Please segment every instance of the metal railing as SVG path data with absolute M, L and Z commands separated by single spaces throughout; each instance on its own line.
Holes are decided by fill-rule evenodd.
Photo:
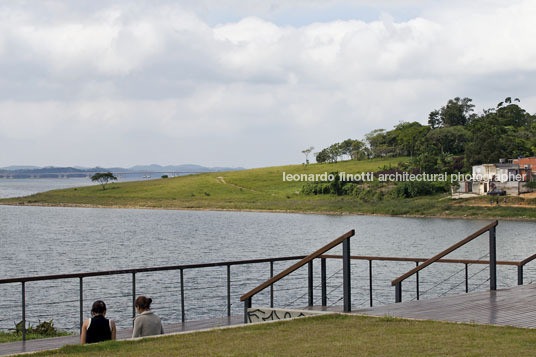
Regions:
M 132 317 L 135 317 L 136 281 L 136 274 L 141 273 L 165 271 L 180 271 L 180 295 L 181 317 L 182 322 L 186 322 L 185 309 L 185 305 L 184 270 L 199 269 L 213 267 L 226 267 L 226 292 L 227 316 L 231 316 L 231 266 L 265 263 L 270 263 L 270 271 L 273 272 L 273 266 L 274 262 L 287 261 L 302 259 L 304 256 L 289 256 L 285 257 L 245 260 L 196 264 L 128 269 L 92 272 L 50 275 L 1 279 L 0 285 L 17 283 L 21 284 L 22 329 L 22 339 L 26 340 L 26 284 L 30 282 L 55 280 L 66 279 L 79 279 L 79 313 L 80 315 L 79 328 L 81 328 L 83 321 L 84 307 L 83 309 L 84 300 L 83 296 L 84 292 L 84 279 L 92 277 L 130 274 L 132 277 Z M 271 304 L 273 304 L 273 291 L 271 292 L 272 297 Z
M 343 308 L 345 312 L 350 312 L 351 308 L 351 292 L 350 269 L 350 238 L 355 235 L 355 230 L 351 230 L 314 252 L 280 273 L 274 276 L 250 291 L 240 297 L 240 301 L 244 301 L 244 322 L 248 323 L 248 310 L 252 305 L 252 297 L 268 287 L 273 287 L 274 283 L 282 279 L 306 264 L 308 264 L 308 298 L 310 307 L 313 303 L 312 295 L 313 285 L 313 260 L 320 257 L 323 254 L 342 243 L 343 247 Z M 326 273 L 325 260 L 322 264 L 323 295 L 325 293 L 325 283 Z
M 438 261 L 443 257 L 470 242 L 486 232 L 489 232 L 489 246 L 490 286 L 490 290 L 496 290 L 496 283 L 497 279 L 496 268 L 497 263 L 496 260 L 496 226 L 498 225 L 498 221 L 494 221 L 494 222 L 484 227 L 470 235 L 464 239 L 446 249 L 407 272 L 391 282 L 391 286 L 395 286 L 395 302 L 398 303 L 402 301 L 402 282 L 406 279 L 422 270 L 433 263 Z
M 324 253 L 352 236 L 355 231 L 350 231 L 333 242 L 340 241 L 323 252 L 318 251 L 308 256 L 294 256 L 258 259 L 183 265 L 116 270 L 80 273 L 38 276 L 4 279 L 0 280 L 0 285 L 21 283 L 21 299 L 23 330 L 23 339 L 26 339 L 26 284 L 31 282 L 64 279 L 79 279 L 80 327 L 83 322 L 84 286 L 84 279 L 101 276 L 116 275 L 132 275 L 132 316 L 135 317 L 136 279 L 136 274 L 149 272 L 168 271 L 180 271 L 180 295 L 181 321 L 186 322 L 184 274 L 184 270 L 200 269 L 214 267 L 226 267 L 225 299 L 227 316 L 231 316 L 232 301 L 231 296 L 231 266 L 239 266 L 253 264 L 269 263 L 270 279 L 241 297 L 242 301 L 269 287 L 270 291 L 269 297 L 270 307 L 274 307 L 274 283 L 286 275 L 304 265 L 308 264 L 307 275 L 307 285 L 308 305 L 312 306 L 314 302 L 313 289 L 313 259 L 318 258 L 321 262 L 321 306 L 327 306 L 328 297 L 326 260 L 331 259 L 343 259 L 347 272 L 343 274 L 343 285 L 348 284 L 347 289 L 343 289 L 343 300 L 346 295 L 345 308 L 350 308 L 350 260 L 368 261 L 368 289 L 369 305 L 373 306 L 374 302 L 373 295 L 373 265 L 374 261 L 393 262 L 412 262 L 416 264 L 416 269 L 425 267 L 424 263 L 434 259 L 436 263 L 457 264 L 465 264 L 465 292 L 469 292 L 469 282 L 468 265 L 473 264 L 486 265 L 491 264 L 491 260 L 447 259 L 434 257 L 430 259 L 409 257 L 351 256 L 349 252 L 349 242 L 344 248 L 348 255 L 329 255 Z M 524 278 L 524 266 L 536 258 L 536 253 L 521 261 L 495 261 L 496 265 L 517 266 L 517 284 L 522 286 Z M 301 260 L 278 275 L 274 276 L 274 262 Z M 416 300 L 420 298 L 420 287 L 419 270 L 415 272 L 416 278 L 415 282 Z

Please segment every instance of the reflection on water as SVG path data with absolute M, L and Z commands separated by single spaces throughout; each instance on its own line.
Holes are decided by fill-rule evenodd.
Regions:
M 350 246 L 354 255 L 429 257 L 485 225 L 488 221 L 405 218 L 370 216 L 336 216 L 268 213 L 72 208 L 0 206 L 1 278 L 184 264 L 308 254 L 352 228 L 357 231 Z M 30 321 L 54 319 L 59 327 L 75 329 L 78 323 L 78 280 L 27 283 L 27 316 Z M 186 318 L 193 319 L 223 316 L 226 312 L 226 268 L 206 268 L 201 270 L 184 271 Z M 86 313 L 94 299 L 104 299 L 109 307 L 109 315 L 123 327 L 131 326 L 131 275 L 91 278 L 84 279 L 84 296 Z M 157 273 L 143 273 L 136 276 L 137 293 L 152 296 L 154 308 L 167 323 L 180 321 L 180 283 L 178 271 Z M 520 260 L 534 253 L 534 223 L 500 221 L 497 231 L 498 260 Z M 421 298 L 463 292 L 463 265 L 443 264 L 429 267 L 420 274 Z M 269 277 L 269 263 L 256 265 L 232 267 L 232 311 L 236 314 L 243 312 L 239 296 Z M 394 301 L 394 291 L 389 281 L 413 267 L 414 263 L 374 262 L 374 304 L 382 304 Z M 275 285 L 275 306 L 303 306 L 307 304 L 306 269 L 302 269 Z M 7 328 L 20 319 L 20 284 L 0 285 L 0 308 L 9 313 L 0 315 L 0 328 Z M 368 306 L 368 261 L 354 261 L 352 265 L 352 283 L 353 305 Z M 341 304 L 341 261 L 328 261 L 329 304 Z M 487 236 L 482 236 L 450 256 L 469 259 L 487 258 Z M 487 267 L 470 265 L 470 289 L 486 289 L 488 274 Z M 499 267 L 499 286 L 510 286 L 516 283 L 516 270 L 511 267 Z M 404 283 L 404 301 L 415 297 L 415 281 L 413 277 Z M 254 298 L 254 306 L 269 305 L 269 294 L 267 290 Z M 315 302 L 320 299 L 319 264 L 315 263 Z M 526 269 L 525 281 L 529 283 L 536 275 L 530 264 Z M 289 266 L 292 262 L 275 263 L 275 274 Z M 452 275 L 452 279 L 438 287 L 436 283 Z M 333 254 L 340 254 L 340 248 L 335 248 Z

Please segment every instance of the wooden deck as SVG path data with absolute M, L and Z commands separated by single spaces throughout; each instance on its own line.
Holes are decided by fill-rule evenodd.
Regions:
M 428 320 L 434 320 L 509 326 L 528 328 L 536 328 L 536 284 L 530 284 L 492 291 L 485 291 L 417 301 L 405 302 L 383 306 L 364 309 L 356 309 L 352 313 L 376 316 L 387 316 Z
M 34 352 L 59 348 L 65 345 L 79 343 L 80 337 L 78 336 L 69 336 L 26 341 L 24 342 L 13 342 L 0 344 L 0 356 L 28 352 Z M 195 321 L 188 321 L 184 323 L 173 324 L 165 325 L 163 330 L 167 333 L 176 333 L 193 331 L 206 329 L 225 326 L 238 325 L 243 324 L 243 315 L 237 315 L 235 316 Z M 120 340 L 131 338 L 132 334 L 132 329 L 123 329 L 117 331 L 117 339 Z

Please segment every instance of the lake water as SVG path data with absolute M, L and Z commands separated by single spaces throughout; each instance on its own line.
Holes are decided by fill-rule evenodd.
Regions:
M 406 218 L 371 216 L 337 216 L 269 213 L 75 208 L 0 206 L 0 277 L 4 278 L 223 261 L 298 255 L 306 255 L 351 229 L 357 230 L 350 247 L 353 255 L 417 257 L 430 257 L 485 225 L 490 221 Z M 34 324 L 39 320 L 54 320 L 58 327 L 75 330 L 78 325 L 78 279 L 27 283 L 27 319 Z M 188 320 L 225 316 L 226 311 L 226 271 L 224 267 L 185 271 L 185 313 Z M 84 279 L 85 310 L 89 311 L 92 300 L 103 299 L 108 303 L 108 315 L 122 327 L 131 326 L 131 276 L 125 275 Z M 154 298 L 153 308 L 166 323 L 178 322 L 180 318 L 179 272 L 139 273 L 136 278 L 137 292 Z M 535 229 L 536 223 L 501 221 L 497 229 L 498 260 L 521 260 L 534 253 L 536 245 Z M 463 292 L 463 264 L 436 264 L 424 270 L 420 276 L 421 298 Z M 241 314 L 244 308 L 238 297 L 269 277 L 269 263 L 232 268 L 232 314 Z M 414 263 L 374 262 L 374 304 L 394 302 L 394 289 L 390 285 L 390 281 L 413 267 Z M 275 285 L 275 306 L 307 306 L 306 285 L 306 269 L 302 269 Z M 15 321 L 20 321 L 20 284 L 0 285 L 0 329 L 12 327 Z M 368 262 L 353 261 L 352 266 L 352 301 L 354 306 L 368 306 Z M 487 233 L 449 256 L 453 258 L 487 259 Z M 341 304 L 341 260 L 328 261 L 330 304 Z M 488 268 L 482 265 L 470 265 L 470 290 L 487 289 Z M 516 267 L 498 266 L 498 283 L 501 287 L 516 285 Z M 414 278 L 404 283 L 404 301 L 411 300 L 415 296 Z M 268 306 L 270 294 L 263 292 L 254 298 L 253 306 Z M 319 263 L 315 263 L 315 301 L 320 298 L 319 277 Z M 526 284 L 536 279 L 536 270 L 529 264 L 524 275 Z M 294 262 L 275 263 L 275 274 Z M 439 286 L 434 285 L 450 275 L 454 277 Z M 335 248 L 332 253 L 340 254 L 342 248 Z
M 62 179 L 52 178 L 48 179 L 42 178 L 44 179 L 0 179 L 0 198 L 17 197 L 30 195 L 35 193 L 58 189 L 84 186 L 95 185 L 89 178 L 66 178 Z M 122 177 L 116 182 L 121 182 L 139 180 L 139 178 Z

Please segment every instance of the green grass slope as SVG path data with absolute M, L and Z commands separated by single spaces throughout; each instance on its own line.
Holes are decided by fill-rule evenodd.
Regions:
M 92 345 L 67 346 L 59 350 L 35 354 L 35 356 L 174 356 L 447 356 L 532 356 L 536 347 L 534 330 L 517 328 L 396 319 L 388 317 L 378 318 L 342 315 L 324 316 L 235 328 L 121 342 L 113 341 Z
M 487 198 L 454 201 L 450 199 L 448 194 L 419 197 L 411 199 L 394 199 L 388 197 L 380 201 L 364 202 L 349 196 L 321 195 L 314 196 L 299 194 L 304 182 L 284 181 L 283 174 L 319 174 L 336 171 L 350 173 L 373 172 L 387 165 L 395 165 L 405 158 L 391 158 L 387 159 L 359 161 L 347 161 L 331 164 L 294 165 L 262 168 L 239 171 L 200 174 L 173 178 L 108 184 L 105 191 L 99 186 L 91 186 L 50 191 L 20 198 L 0 199 L 0 204 L 27 205 L 84 206 L 142 208 L 181 209 L 265 210 L 272 211 L 295 212 L 404 215 L 425 216 L 492 217 L 531 219 L 536 218 L 536 212 L 534 208 L 517 205 L 509 207 L 503 205 L 499 207 L 486 205 Z

